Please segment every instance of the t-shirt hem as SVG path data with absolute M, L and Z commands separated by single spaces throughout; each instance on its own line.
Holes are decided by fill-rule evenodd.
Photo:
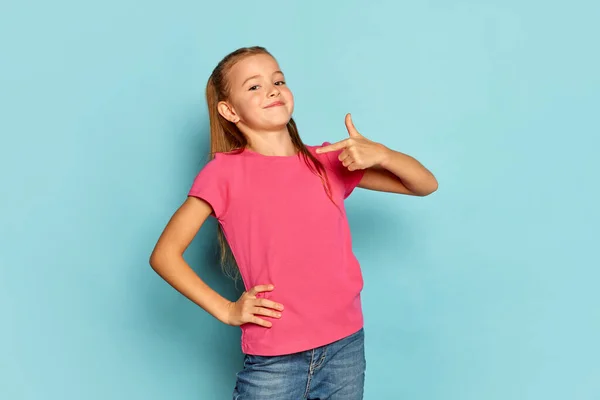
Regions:
M 242 352 L 247 355 L 264 356 L 280 356 L 292 354 L 314 349 L 323 346 L 330 344 L 349 336 L 359 331 L 364 325 L 362 319 L 359 323 L 350 325 L 345 329 L 342 332 L 336 331 L 336 333 L 317 341 L 311 342 L 302 342 L 301 344 L 293 343 L 274 347 L 254 346 L 244 343 L 244 338 L 242 335 Z

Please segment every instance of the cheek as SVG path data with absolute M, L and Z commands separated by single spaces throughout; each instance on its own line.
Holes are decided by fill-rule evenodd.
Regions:
M 246 107 L 254 107 L 258 105 L 260 105 L 261 99 L 259 95 L 255 93 L 254 93 L 249 96 L 246 99 L 245 104 L 246 102 Z
M 292 92 L 288 89 L 286 87 L 286 90 L 284 90 L 280 93 L 282 94 L 284 98 L 286 103 L 289 104 L 289 105 L 292 109 L 294 105 L 294 98 Z
M 285 97 L 287 101 L 293 102 L 294 99 L 291 91 L 288 87 L 284 87 L 284 88 L 281 92 L 281 94 Z
M 238 110 L 245 114 L 252 114 L 255 110 L 256 108 L 261 106 L 261 101 L 260 97 L 255 95 L 251 95 L 241 100 L 238 105 Z

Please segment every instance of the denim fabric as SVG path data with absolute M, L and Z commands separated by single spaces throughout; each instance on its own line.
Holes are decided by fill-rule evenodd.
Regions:
M 366 366 L 364 346 L 364 329 L 357 332 L 336 342 L 311 350 L 283 356 L 265 356 L 245 355 L 243 370 L 237 374 L 237 381 L 232 400 L 362 400 Z

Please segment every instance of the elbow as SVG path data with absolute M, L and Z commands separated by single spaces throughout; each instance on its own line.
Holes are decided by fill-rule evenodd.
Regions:
M 158 262 L 156 253 L 154 250 L 150 256 L 149 260 L 149 264 L 152 268 L 152 269 L 156 270 L 156 269 Z
M 419 196 L 424 197 L 429 195 L 437 191 L 438 189 L 438 181 L 433 176 L 426 185 L 423 185 L 423 188 L 416 194 Z
M 437 191 L 439 186 L 437 179 L 433 178 L 430 188 L 430 192 L 427 194 L 431 194 Z
M 155 248 L 150 256 L 149 260 L 149 264 L 155 272 L 159 273 L 162 270 L 173 264 L 177 260 L 183 258 L 183 253 L 179 251 L 166 247 Z
M 150 256 L 149 260 L 149 264 L 153 270 L 158 271 L 158 270 L 163 263 L 164 257 L 161 251 L 155 249 Z

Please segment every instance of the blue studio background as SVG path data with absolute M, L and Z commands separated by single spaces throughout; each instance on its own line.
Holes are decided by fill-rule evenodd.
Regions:
M 0 180 L 0 400 L 228 399 L 242 361 L 238 329 L 220 324 L 163 282 L 148 266 L 148 257 L 163 227 L 184 198 L 194 176 L 206 160 L 209 130 L 203 90 L 209 74 L 221 57 L 240 46 L 263 44 L 278 58 L 296 98 L 295 116 L 305 143 L 314 144 L 345 138 L 344 115 L 349 111 L 363 135 L 416 157 L 435 173 L 441 185 L 437 193 L 423 199 L 357 190 L 347 202 L 357 255 L 363 266 L 368 370 L 365 399 L 462 400 L 587 400 L 600 399 L 600 316 L 598 242 L 598 202 L 600 78 L 598 3 L 590 1 L 349 1 L 229 2 L 108 0 L 101 2 L 12 0 L 0 6 Z M 215 254 L 215 224 L 212 220 L 199 234 L 185 256 L 199 274 L 224 295 L 234 300 L 239 292 L 220 273 Z

